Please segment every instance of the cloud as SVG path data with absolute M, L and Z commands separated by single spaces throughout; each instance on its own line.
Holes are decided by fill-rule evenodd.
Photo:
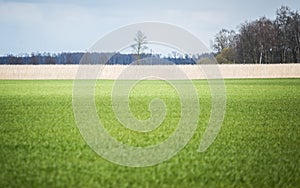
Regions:
M 37 5 L 36 4 L 26 3 L 6 2 L 0 2 L 0 21 L 3 22 L 16 22 L 21 23 L 36 22 L 40 22 L 42 19 L 42 14 Z

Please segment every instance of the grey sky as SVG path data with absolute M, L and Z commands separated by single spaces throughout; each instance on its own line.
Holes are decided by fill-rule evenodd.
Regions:
M 15 54 L 24 53 L 37 52 L 85 51 L 99 39 L 107 33 L 128 24 L 147 21 L 155 21 L 173 24 L 184 28 L 199 38 L 203 43 L 209 47 L 210 41 L 217 32 L 222 28 L 235 29 L 241 23 L 247 20 L 254 20 L 262 16 L 274 19 L 276 9 L 285 4 L 295 10 L 300 10 L 300 0 L 277 0 L 269 1 L 255 0 L 249 1 L 227 0 L 187 0 L 183 1 L 169 0 L 150 1 L 136 0 L 115 0 L 95 1 L 91 0 L 83 1 L 77 0 L 73 1 L 69 0 L 47 0 L 43 1 L 31 0 L 20 0 L 6 1 L 0 0 L 0 41 L 1 45 L 0 52 L 2 55 L 11 53 Z

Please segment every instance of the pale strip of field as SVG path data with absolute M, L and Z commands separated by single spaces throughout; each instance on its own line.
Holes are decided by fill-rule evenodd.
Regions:
M 185 77 L 191 79 L 196 79 L 217 78 L 221 77 L 226 78 L 300 78 L 300 64 L 232 64 L 228 65 L 179 65 L 175 66 L 161 65 L 142 65 L 138 66 L 118 65 L 0 65 L 0 79 L 15 79 L 24 80 L 47 79 L 64 79 L 87 78 L 94 78 L 93 73 L 98 73 L 96 77 L 98 79 L 117 79 L 121 78 L 126 79 L 136 79 L 143 75 L 149 76 L 153 75 L 159 77 L 163 77 L 167 75 L 170 79 L 178 79 L 183 78 L 182 74 L 178 76 L 178 70 L 184 73 Z M 80 75 L 76 75 L 79 68 L 82 70 Z

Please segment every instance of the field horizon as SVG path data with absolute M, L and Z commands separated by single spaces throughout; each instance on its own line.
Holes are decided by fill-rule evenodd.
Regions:
M 219 78 L 229 79 L 250 78 L 299 78 L 300 67 L 300 63 L 291 63 L 289 64 L 216 64 L 208 65 L 210 64 L 187 65 L 115 65 L 0 65 L 0 80 L 72 80 L 76 79 L 76 74 L 78 73 L 79 67 L 93 67 L 97 70 L 100 66 L 101 74 L 97 74 L 97 79 L 102 79 L 115 80 L 119 79 L 120 74 L 126 70 L 130 70 L 136 67 L 145 67 L 138 70 L 140 74 L 144 73 L 146 74 L 155 67 L 155 72 L 163 70 L 168 72 L 175 68 L 185 73 L 185 76 L 192 80 L 207 79 L 204 69 L 210 66 L 212 66 L 215 72 L 220 72 Z

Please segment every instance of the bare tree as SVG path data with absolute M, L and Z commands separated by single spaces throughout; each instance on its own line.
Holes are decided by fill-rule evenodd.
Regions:
M 143 34 L 143 32 L 139 30 L 136 34 L 134 40 L 135 42 L 136 43 L 131 46 L 134 52 L 137 56 L 137 60 L 140 60 L 141 56 L 141 55 L 148 47 L 146 46 L 147 42 L 147 38 L 145 34 L 144 32 Z
M 226 29 L 222 29 L 222 30 L 218 32 L 215 36 L 214 41 L 214 45 L 213 43 L 212 47 L 217 53 L 221 53 L 223 49 L 228 48 L 234 48 L 236 44 L 236 34 L 234 30 L 230 30 L 230 31 Z
M 282 61 L 285 62 L 292 61 L 296 63 L 298 62 L 298 58 L 300 43 L 300 14 L 296 11 L 292 11 L 289 7 L 285 6 L 283 6 L 276 10 L 276 18 L 275 22 L 278 29 L 278 33 L 280 45 L 282 53 Z M 289 56 L 293 56 L 291 60 L 287 60 Z
M 236 61 L 236 51 L 237 39 L 237 35 L 234 30 L 232 30 L 222 29 L 222 30 L 218 32 L 215 36 L 213 45 L 212 46 L 213 49 L 217 52 L 216 57 L 218 62 L 222 64 L 227 63 L 235 63 Z
M 257 20 L 250 22 L 246 22 L 241 24 L 237 42 L 237 53 L 240 62 L 245 63 L 273 63 L 273 56 L 276 44 L 276 29 L 273 21 L 268 19 L 264 17 L 262 17 Z

